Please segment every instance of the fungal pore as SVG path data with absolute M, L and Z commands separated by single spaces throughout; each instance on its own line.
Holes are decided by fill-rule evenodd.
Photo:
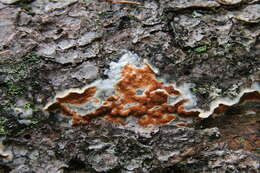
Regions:
M 90 123 L 93 119 L 100 118 L 110 121 L 122 124 L 126 124 L 126 119 L 131 116 L 137 118 L 139 125 L 145 126 L 150 125 L 161 125 L 169 122 L 179 117 L 205 118 L 213 114 L 218 114 L 224 112 L 230 105 L 239 104 L 251 99 L 260 101 L 260 96 L 259 91 L 256 90 L 256 87 L 243 91 L 239 98 L 232 100 L 218 100 L 212 103 L 209 111 L 205 111 L 195 108 L 196 104 L 196 99 L 187 89 L 181 88 L 177 89 L 173 84 L 166 84 L 162 81 L 157 79 L 155 70 L 146 62 L 141 61 L 137 56 L 127 52 L 117 63 L 113 62 L 110 65 L 110 69 L 106 72 L 109 78 L 104 80 L 98 80 L 82 89 L 75 89 L 69 90 L 57 96 L 54 100 L 45 107 L 45 110 L 49 112 L 58 112 L 66 116 L 71 117 L 72 121 L 72 125 L 84 125 Z

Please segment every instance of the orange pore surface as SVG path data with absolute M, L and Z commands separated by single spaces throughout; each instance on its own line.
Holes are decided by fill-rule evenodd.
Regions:
M 90 98 L 94 96 L 96 91 L 96 87 L 92 87 L 88 88 L 81 94 L 74 92 L 70 93 L 64 97 L 61 98 L 57 98 L 57 102 L 63 103 L 76 104 L 82 104 L 88 101 L 89 101 Z
M 130 64 L 128 64 L 123 67 L 121 74 L 122 79 L 116 83 L 115 88 L 116 93 L 105 100 L 100 107 L 99 107 L 94 111 L 81 116 L 75 111 L 64 105 L 64 103 L 77 105 L 83 104 L 91 100 L 97 101 L 99 99 L 94 97 L 97 90 L 96 86 L 85 89 L 83 93 L 72 92 L 61 98 L 57 98 L 55 102 L 50 105 L 46 110 L 50 112 L 58 111 L 63 115 L 71 117 L 73 125 L 88 124 L 93 119 L 100 117 L 110 121 L 122 124 L 125 124 L 126 117 L 131 116 L 135 116 L 138 120 L 139 124 L 144 126 L 152 124 L 164 124 L 176 118 L 176 115 L 191 116 L 197 116 L 199 112 L 186 112 L 183 106 L 188 100 L 181 100 L 174 105 L 167 104 L 168 98 L 170 96 L 179 96 L 180 92 L 170 85 L 168 86 L 164 85 L 163 82 L 157 80 L 154 72 L 150 66 L 146 64 L 142 67 L 135 67 Z M 137 94 L 138 90 L 143 92 L 141 94 Z
M 143 126 L 156 124 L 161 125 L 175 119 L 177 116 L 198 118 L 199 112 L 197 111 L 186 111 L 184 108 L 184 104 L 189 100 L 182 99 L 173 105 L 168 103 L 169 96 L 179 96 L 182 94 L 171 85 L 164 85 L 163 82 L 157 80 L 154 71 L 146 62 L 143 67 L 136 67 L 130 64 L 125 65 L 122 70 L 121 75 L 122 78 L 115 84 L 115 94 L 110 96 L 105 100 L 101 104 L 97 109 L 84 115 L 81 115 L 75 111 L 70 109 L 66 104 L 79 105 L 83 104 L 89 101 L 92 101 L 96 103 L 101 102 L 95 95 L 98 89 L 97 87 L 90 87 L 85 89 L 83 93 L 70 92 L 64 97 L 57 98 L 55 102 L 48 106 L 46 110 L 50 112 L 58 111 L 65 116 L 72 117 L 72 125 L 82 125 L 90 123 L 94 119 L 100 117 L 112 122 L 123 124 L 126 124 L 125 119 L 129 116 L 133 116 L 137 118 L 139 124 Z M 252 94 L 248 93 L 239 101 L 242 102 L 248 99 L 259 99 L 259 93 L 257 93 L 255 97 L 255 93 Z M 219 107 L 215 109 L 214 113 L 220 113 L 226 110 L 230 106 L 223 105 L 219 105 Z M 187 124 L 179 124 L 183 126 Z M 142 93 L 138 93 L 139 90 Z

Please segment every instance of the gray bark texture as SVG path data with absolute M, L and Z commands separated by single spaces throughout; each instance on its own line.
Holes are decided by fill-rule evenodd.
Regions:
M 159 71 L 158 76 L 168 82 L 181 86 L 185 83 L 192 84 L 191 92 L 197 97 L 197 107 L 208 110 L 210 102 L 219 97 L 236 97 L 243 88 L 249 87 L 253 84 L 259 85 L 260 77 L 260 7 L 259 0 L 134 0 L 128 1 L 86 0 L 0 0 L 0 173 L 93 173 L 97 172 L 148 173 L 241 173 L 256 173 L 260 171 L 260 103 L 256 101 L 231 107 L 221 115 L 204 119 L 187 119 L 188 126 L 178 126 L 174 121 L 167 124 L 146 127 L 134 126 L 125 126 L 98 118 L 85 126 L 72 127 L 69 123 L 69 118 L 53 113 L 47 113 L 43 111 L 44 106 L 58 93 L 71 88 L 81 88 L 98 79 L 107 79 L 106 72 L 111 62 L 117 62 L 121 56 L 128 52 L 134 53 L 142 59 L 146 59 Z

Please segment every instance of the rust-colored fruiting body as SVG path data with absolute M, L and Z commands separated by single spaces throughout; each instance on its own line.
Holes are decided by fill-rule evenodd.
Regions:
M 64 97 L 60 98 L 57 98 L 57 102 L 61 103 L 76 104 L 82 104 L 88 101 L 89 101 L 90 98 L 94 96 L 96 91 L 96 87 L 92 87 L 88 88 L 81 94 L 74 92 L 70 93 Z
M 94 119 L 99 117 L 112 122 L 119 123 L 123 125 L 126 124 L 126 117 L 133 116 L 138 119 L 138 123 L 143 126 L 152 125 L 161 125 L 169 122 L 173 120 L 178 116 L 186 118 L 187 117 L 198 118 L 201 112 L 195 108 L 195 111 L 186 111 L 184 105 L 190 100 L 184 99 L 178 99 L 173 103 L 169 103 L 169 97 L 179 97 L 183 95 L 171 85 L 164 85 L 164 83 L 156 79 L 155 73 L 148 63 L 144 63 L 143 67 L 136 67 L 128 63 L 122 67 L 121 75 L 121 79 L 117 81 L 114 87 L 115 91 L 113 95 L 109 96 L 102 101 L 97 97 L 98 87 L 94 86 L 85 89 L 82 93 L 74 92 L 70 92 L 65 96 L 56 98 L 56 100 L 45 109 L 49 112 L 53 112 L 58 111 L 64 115 L 72 118 L 72 125 L 82 125 L 90 123 Z M 70 105 L 75 106 L 81 106 L 89 102 L 92 102 L 99 105 L 96 108 L 83 114 L 81 114 L 72 109 Z M 236 104 L 241 104 L 247 100 L 260 100 L 260 95 L 258 91 L 245 93 Z M 220 114 L 230 107 L 224 104 L 220 104 L 213 110 L 212 114 Z M 176 125 L 188 126 L 186 122 L 181 122 Z
M 125 65 L 122 70 L 121 75 L 122 79 L 117 82 L 115 86 L 115 95 L 110 96 L 103 102 L 101 106 L 94 111 L 80 116 L 76 111 L 71 110 L 66 104 L 77 105 L 83 104 L 91 100 L 96 100 L 97 103 L 99 99 L 95 97 L 96 92 L 98 88 L 92 87 L 85 89 L 83 93 L 72 92 L 63 97 L 58 97 L 55 102 L 48 106 L 46 110 L 50 112 L 57 111 L 57 110 L 61 113 L 66 116 L 72 117 L 72 121 L 73 125 L 85 124 L 89 123 L 93 118 L 102 117 L 106 120 L 122 124 L 125 124 L 126 117 L 131 116 L 135 116 L 138 120 L 139 124 L 143 126 L 153 124 L 164 124 L 176 118 L 176 115 L 182 115 L 197 116 L 199 112 L 186 112 L 183 106 L 187 100 L 181 100 L 173 105 L 167 104 L 169 96 L 179 96 L 180 92 L 173 87 L 164 85 L 163 82 L 157 80 L 154 71 L 146 62 L 143 67 L 137 68 L 130 64 Z M 142 92 L 138 94 L 138 90 Z

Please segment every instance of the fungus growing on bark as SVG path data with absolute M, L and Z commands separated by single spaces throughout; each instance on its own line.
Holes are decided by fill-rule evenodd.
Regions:
M 100 117 L 106 120 L 122 124 L 126 124 L 126 120 L 129 116 L 133 116 L 137 118 L 140 125 L 144 126 L 157 124 L 158 126 L 169 122 L 177 117 L 182 117 L 205 118 L 213 114 L 218 114 L 223 112 L 230 106 L 234 104 L 240 104 L 247 100 L 253 99 L 260 100 L 259 92 L 252 89 L 246 90 L 242 94 L 240 99 L 228 100 L 216 100 L 211 106 L 210 111 L 204 111 L 199 109 L 195 109 L 195 97 L 190 94 L 187 89 L 176 89 L 174 85 L 170 84 L 166 84 L 156 78 L 156 71 L 146 62 L 141 62 L 136 55 L 128 53 L 121 58 L 118 63 L 111 62 L 110 69 L 107 73 L 109 78 L 105 80 L 99 80 L 81 90 L 77 89 L 68 91 L 64 94 L 56 97 L 55 100 L 46 106 L 45 110 L 49 112 L 59 112 L 64 115 L 72 118 L 72 125 L 88 124 L 92 120 Z M 179 122 L 178 125 L 186 125 L 186 123 Z
M 260 102 L 260 91 L 259 93 L 260 88 L 258 83 L 255 83 L 251 88 L 247 88 L 241 91 L 239 95 L 235 98 L 231 99 L 225 98 L 221 98 L 216 100 L 212 102 L 210 106 L 210 110 L 208 111 L 199 110 L 200 112 L 199 116 L 202 118 L 206 118 L 214 114 L 220 114 L 224 112 L 229 108 L 233 106 L 234 107 L 245 103 L 249 101 Z

